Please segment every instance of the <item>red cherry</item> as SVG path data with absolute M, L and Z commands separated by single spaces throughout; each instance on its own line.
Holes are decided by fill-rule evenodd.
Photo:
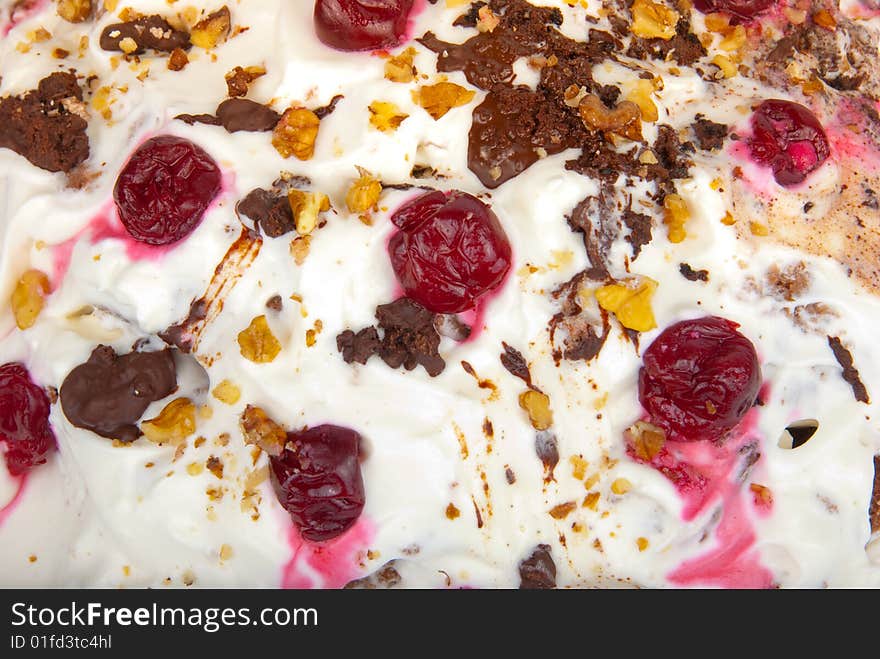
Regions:
M 121 221 L 133 238 L 139 242 L 156 246 L 169 245 L 186 237 L 195 230 L 202 220 L 205 212 L 221 189 L 221 173 L 217 164 L 203 149 L 183 138 L 167 135 L 149 139 L 136 150 L 119 175 L 114 190 L 114 198 Z
M 800 104 L 783 100 L 769 100 L 763 102 L 754 112 L 751 119 L 753 134 L 748 140 L 752 157 L 758 162 L 772 168 L 776 181 L 783 186 L 791 186 L 802 182 L 812 172 L 819 168 L 831 153 L 828 139 L 819 121 L 811 111 Z
M 398 210 L 392 217 L 392 222 L 400 229 L 389 241 L 389 251 L 395 275 L 408 296 L 435 313 L 456 313 L 473 308 L 480 298 L 502 283 L 511 266 L 511 247 L 499 220 L 491 208 L 472 195 L 457 191 L 445 193 L 432 191 L 413 199 Z
M 749 340 L 737 331 L 737 324 L 718 316 L 678 322 L 666 329 L 645 352 L 639 378 L 639 398 L 654 424 L 664 429 L 672 441 L 718 440 L 738 424 L 755 402 L 761 383 L 761 373 L 755 348 Z
M 0 440 L 6 444 L 5 462 L 11 475 L 18 476 L 27 472 L 34 467 L 45 463 L 49 455 L 57 447 L 56 439 L 49 423 L 50 402 L 46 392 L 32 381 L 29 373 L 23 365 L 18 363 L 11 363 L 0 366 Z
M 694 6 L 703 14 L 719 12 L 727 13 L 733 18 L 732 23 L 747 22 L 766 11 L 775 4 L 775 0 L 695 0 Z
M 315 27 L 318 38 L 326 45 L 344 51 L 360 51 L 393 48 L 402 42 L 406 33 L 408 18 L 415 0 L 316 0 L 314 14 Z
M 353 430 L 331 425 L 324 425 L 288 435 L 288 446 L 281 455 L 270 459 L 273 486 L 280 503 L 290 514 L 302 537 L 307 540 L 317 542 L 329 540 L 342 534 L 356 522 L 364 507 L 365 496 L 359 461 L 361 436 Z

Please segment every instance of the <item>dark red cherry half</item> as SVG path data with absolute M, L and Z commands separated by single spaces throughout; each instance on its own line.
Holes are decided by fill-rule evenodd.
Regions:
M 663 331 L 645 352 L 639 378 L 639 399 L 654 424 L 662 428 L 672 441 L 720 440 L 743 419 L 756 400 L 761 383 L 761 373 L 756 352 L 752 343 L 737 330 L 738 324 L 720 317 L 707 317 L 676 323 Z
M 457 191 L 447 192 L 431 191 L 411 200 L 394 213 L 391 221 L 400 229 L 389 241 L 389 252 L 395 275 L 408 296 L 433 312 L 445 314 L 461 312 L 473 308 L 480 299 L 502 283 L 511 266 L 511 246 L 499 220 L 490 207 L 472 195 Z
M 408 19 L 415 0 L 315 0 L 314 19 L 316 34 L 325 45 L 344 51 L 358 51 L 388 49 L 401 44 L 406 35 Z
M 45 390 L 33 382 L 27 369 L 21 363 L 8 363 L 0 367 L 0 442 L 5 443 L 5 460 L 8 471 L 14 476 L 19 476 L 46 462 L 47 458 L 56 447 L 56 439 L 49 422 L 50 402 Z
M 120 173 L 114 189 L 114 198 L 119 216 L 128 233 L 137 241 L 156 246 L 168 245 L 180 241 L 192 233 L 202 221 L 205 212 L 221 189 L 222 179 L 218 165 L 202 148 L 183 138 L 169 135 L 163 135 L 147 140 L 136 150 Z

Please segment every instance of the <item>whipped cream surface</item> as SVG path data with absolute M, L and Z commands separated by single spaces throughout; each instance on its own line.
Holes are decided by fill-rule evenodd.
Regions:
M 582 239 L 565 220 L 583 199 L 600 194 L 600 182 L 565 168 L 573 149 L 545 158 L 490 192 L 468 168 L 468 136 L 473 110 L 486 95 L 456 70 L 444 79 L 476 92 L 474 99 L 436 120 L 412 99 L 414 84 L 438 81 L 436 54 L 412 40 L 415 51 L 416 83 L 400 84 L 385 79 L 385 57 L 331 50 L 313 34 L 311 1 L 229 2 L 234 26 L 248 27 L 210 51 L 194 47 L 184 70 L 168 70 L 165 57 L 146 53 L 135 62 L 100 48 L 99 35 L 119 18 L 117 10 L 74 25 L 57 16 L 54 3 L 37 3 L 27 12 L 3 2 L 7 35 L 0 40 L 1 95 L 22 95 L 51 73 L 73 68 L 87 86 L 89 155 L 86 183 L 72 187 L 67 176 L 38 169 L 10 149 L 0 149 L 0 299 L 8 300 L 22 272 L 33 268 L 49 274 L 53 291 L 33 328 L 18 330 L 9 304 L 0 305 L 0 363 L 24 362 L 36 383 L 54 388 L 100 344 L 120 352 L 167 347 L 157 335 L 188 316 L 192 302 L 204 295 L 231 246 L 243 236 L 256 255 L 223 292 L 222 309 L 204 325 L 192 355 L 177 354 L 179 391 L 149 407 L 143 419 L 153 418 L 174 398 L 187 397 L 200 406 L 196 430 L 182 450 L 141 439 L 127 446 L 73 426 L 56 403 L 50 416 L 59 451 L 21 479 L 0 470 L 0 584 L 7 586 L 236 586 L 341 587 L 391 564 L 406 587 L 517 587 L 520 564 L 540 545 L 550 546 L 560 587 L 880 587 L 880 541 L 873 542 L 868 514 L 880 441 L 880 349 L 876 340 L 880 299 L 839 255 L 859 249 L 831 225 L 814 225 L 813 238 L 835 246 L 825 253 L 778 234 L 810 201 L 820 218 L 835 215 L 847 177 L 880 172 L 877 143 L 853 156 L 834 144 L 831 158 L 798 189 L 782 188 L 726 141 L 724 149 L 691 153 L 694 164 L 675 187 L 690 211 L 683 242 L 671 243 L 650 186 L 616 183 L 616 193 L 654 219 L 653 237 L 636 258 L 620 235 L 610 245 L 608 262 L 615 280 L 637 275 L 659 282 L 651 303 L 658 327 L 633 339 L 612 317 L 606 345 L 592 361 L 555 359 L 549 322 L 561 309 L 554 291 L 590 266 Z M 441 341 L 442 374 L 392 369 L 376 357 L 365 365 L 344 363 L 335 340 L 340 333 L 374 324 L 376 307 L 401 295 L 385 246 L 394 230 L 390 214 L 421 190 L 388 187 L 407 183 L 477 194 L 499 217 L 513 249 L 512 273 L 475 317 L 471 339 Z M 680 492 L 664 473 L 629 456 L 624 433 L 644 415 L 636 392 L 642 353 L 665 326 L 708 314 L 731 319 L 756 346 L 764 383 L 759 401 L 724 444 L 684 444 L 682 457 L 712 472 L 712 485 L 702 499 Z M 344 535 L 321 545 L 302 541 L 266 478 L 268 457 L 243 441 L 238 421 L 246 405 L 259 406 L 287 430 L 329 423 L 357 430 L 364 439 L 362 469 L 367 502 L 359 521 Z M 223 188 L 194 234 L 167 249 L 151 249 L 131 241 L 118 221 L 112 195 L 117 175 L 138 145 L 160 133 L 183 136 L 208 151 L 223 171 Z M 641 69 L 664 79 L 652 96 L 660 118 L 642 127 L 649 144 L 662 123 L 684 132 L 699 114 L 747 132 L 749 107 L 767 98 L 804 99 L 746 75 L 710 82 L 692 68 L 649 59 L 632 68 L 610 61 L 593 69 L 601 84 L 635 85 Z M 257 64 L 267 71 L 250 85 L 248 98 L 282 111 L 295 104 L 317 109 L 343 97 L 322 121 L 312 159 L 281 158 L 265 132 L 237 132 L 173 119 L 180 114 L 212 113 L 226 95 L 225 72 Z M 251 189 L 269 187 L 284 172 L 307 177 L 333 204 L 300 265 L 291 254 L 293 235 L 261 238 L 234 207 Z M 523 352 L 534 382 L 551 402 L 559 461 L 550 475 L 536 452 L 536 431 L 518 401 L 525 385 L 502 366 L 503 342 Z M 477 32 L 452 24 L 468 7 L 442 1 L 417 8 L 410 31 L 458 44 Z M 259 365 L 242 357 L 236 337 L 262 314 L 283 348 L 273 362 Z M 564 35 L 584 41 L 590 28 L 607 29 L 600 2 L 540 1 L 562 11 Z M 360 167 L 374 173 L 386 186 L 370 225 L 348 211 L 344 201 Z M 871 403 L 856 400 L 827 339 L 837 336 L 851 353 Z M 394 103 L 408 116 L 393 133 L 372 129 L 368 107 L 376 99 Z M 776 293 L 767 273 L 802 264 L 807 282 L 788 300 Z M 798 449 L 784 448 L 787 425 L 817 421 L 816 433 Z M 179 8 L 162 0 L 126 3 L 141 14 L 168 15 Z M 239 402 L 225 405 L 210 393 L 226 379 L 241 389 Z M 515 63 L 515 82 L 534 87 L 538 73 L 524 60 Z M 600 318 L 593 293 L 600 283 L 585 281 L 577 297 Z M 859 14 L 848 1 L 846 11 L 876 36 L 877 18 Z M 680 272 L 683 263 L 708 271 L 707 281 L 689 281 Z M 416 165 L 433 168 L 436 179 L 412 179 Z M 190 0 L 185 4 L 210 13 L 220 3 Z M 213 457 L 222 461 L 222 476 L 202 467 Z M 750 223 L 772 224 L 771 236 L 749 230 Z M 877 209 L 863 208 L 861 217 L 880 225 Z M 284 303 L 277 313 L 265 307 L 276 294 Z M 701 13 L 693 12 L 694 31 L 705 31 Z M 40 27 L 52 35 L 43 42 L 31 38 Z M 71 52 L 64 60 L 52 56 L 55 47 Z M 744 454 L 759 456 L 745 469 Z M 736 225 L 721 222 L 732 211 Z

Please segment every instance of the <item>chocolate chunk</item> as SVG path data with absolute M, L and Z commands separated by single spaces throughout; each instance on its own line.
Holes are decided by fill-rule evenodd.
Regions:
M 240 66 L 236 66 L 233 70 L 226 74 L 225 78 L 227 85 L 227 90 L 228 96 L 232 98 L 243 97 L 248 94 L 250 83 L 265 74 L 265 70 L 261 69 L 257 71 L 245 69 Z
M 658 159 L 659 165 L 667 171 L 669 178 L 684 178 L 688 176 L 688 170 L 692 164 L 691 160 L 684 155 L 685 149 L 674 128 L 668 125 L 663 124 L 658 126 L 658 136 L 653 147 L 654 152 Z
M 503 341 L 504 352 L 499 356 L 502 364 L 508 372 L 524 381 L 530 388 L 533 388 L 532 379 L 528 365 L 523 354 Z
M 686 279 L 693 282 L 700 281 L 707 282 L 709 279 L 709 272 L 706 270 L 694 270 L 688 263 L 680 263 L 679 268 L 680 274 Z
M 241 131 L 258 132 L 265 132 L 272 131 L 280 119 L 281 115 L 268 106 L 246 99 L 234 98 L 223 101 L 217 108 L 216 115 L 204 114 L 195 115 L 183 114 L 174 117 L 188 124 L 201 123 L 210 125 L 221 126 L 230 133 Z
M 267 301 L 266 306 L 269 309 L 273 311 L 280 312 L 283 308 L 283 301 L 281 295 L 274 295 Z
M 62 408 L 67 419 L 76 427 L 92 431 L 101 436 L 126 442 L 133 442 L 142 434 L 137 424 L 149 405 L 170 395 L 177 389 L 176 371 L 172 351 L 167 349 L 159 352 L 134 352 L 119 356 L 112 348 L 101 345 L 93 351 L 87 362 L 73 369 L 62 384 L 60 391 Z
M 623 222 L 631 232 L 624 239 L 632 245 L 633 260 L 638 257 L 644 245 L 648 244 L 652 239 L 652 232 L 653 224 L 650 216 L 632 211 L 630 208 L 623 212 L 622 218 Z
M 613 209 L 609 197 L 602 195 L 598 197 L 589 197 L 579 203 L 567 218 L 568 223 L 573 231 L 582 233 L 587 256 L 591 267 L 584 272 L 587 278 L 597 281 L 603 281 L 611 278 L 607 263 L 607 256 L 613 241 L 618 233 L 614 229 L 612 214 Z M 597 218 L 597 223 L 593 223 L 593 217 Z
M 88 158 L 89 154 L 88 126 L 79 109 L 82 105 L 83 93 L 74 74 L 67 72 L 54 73 L 40 81 L 38 88 L 18 97 L 11 96 L 0 100 L 0 147 L 8 148 L 24 157 L 36 166 L 51 172 L 68 172 Z
M 587 325 L 581 332 L 573 332 L 570 330 L 563 356 L 566 360 L 573 361 L 582 360 L 588 362 L 597 357 L 600 353 L 606 342 L 609 335 L 607 330 L 600 336 L 592 325 Z
M 250 218 L 266 236 L 276 238 L 296 230 L 296 223 L 287 196 L 275 193 L 259 188 L 252 191 L 241 201 L 236 206 L 237 212 Z
M 505 478 L 508 484 L 512 485 L 516 483 L 516 476 L 514 471 L 509 467 L 505 467 Z
M 853 358 L 851 353 L 842 343 L 838 337 L 834 337 L 828 336 L 828 342 L 837 361 L 843 370 L 842 377 L 852 388 L 855 399 L 866 404 L 870 404 L 870 399 L 867 390 L 860 378 L 859 372 L 854 366 Z
M 774 47 L 766 57 L 767 61 L 774 63 L 788 63 L 791 59 L 794 49 L 796 38 L 794 35 L 788 35 L 779 40 Z
M 521 580 L 519 589 L 556 589 L 556 567 L 551 554 L 551 546 L 544 544 L 540 544 L 533 551 L 531 555 L 520 563 L 519 570 Z
M 692 127 L 696 136 L 699 147 L 704 150 L 712 150 L 721 148 L 728 134 L 728 126 L 725 124 L 717 123 L 709 120 L 698 114 Z
M 409 371 L 421 365 L 431 377 L 439 375 L 445 368 L 445 362 L 438 353 L 440 337 L 435 327 L 435 315 L 413 300 L 403 297 L 392 303 L 379 306 L 376 311 L 379 326 L 365 328 L 356 333 L 348 329 L 337 336 L 337 348 L 347 363 L 357 362 L 364 365 L 373 355 L 378 355 L 391 368 L 403 367 Z
M 556 437 L 552 432 L 546 431 L 542 431 L 536 434 L 535 447 L 536 453 L 544 466 L 545 478 L 546 483 L 554 479 L 553 473 L 559 461 L 558 442 Z
M 191 48 L 190 35 L 186 32 L 174 29 L 164 18 L 158 15 L 150 15 L 122 23 L 111 24 L 103 30 L 99 40 L 101 48 L 108 51 L 118 51 L 123 52 L 119 43 L 125 39 L 131 39 L 137 45 L 137 49 L 127 54 L 141 54 L 148 50 L 169 53 L 176 49 L 188 50 Z
M 400 585 L 403 579 L 395 567 L 395 561 L 391 561 L 374 573 L 363 578 L 350 582 L 344 586 L 344 589 L 390 589 Z
M 880 531 L 880 455 L 874 457 L 874 481 L 870 505 L 869 514 L 870 523 L 872 532 L 876 532 Z

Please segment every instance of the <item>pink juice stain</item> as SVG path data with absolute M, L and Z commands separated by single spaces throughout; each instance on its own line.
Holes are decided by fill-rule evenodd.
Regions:
M 291 558 L 283 568 L 282 587 L 288 589 L 306 589 L 321 588 L 338 589 L 360 576 L 362 572 L 358 564 L 376 533 L 372 523 L 361 517 L 353 527 L 339 537 L 320 543 L 314 543 L 303 540 L 296 528 L 292 525 L 287 537 L 292 554 Z
M 11 500 L 2 507 L 0 507 L 0 527 L 4 524 L 7 519 L 19 505 L 23 497 L 27 482 L 27 474 L 17 477 L 17 485 L 16 490 Z
M 9 22 L 0 28 L 4 37 L 14 28 L 20 23 L 30 18 L 47 6 L 49 0 L 29 0 L 31 1 L 21 3 L 14 8 L 10 14 Z

